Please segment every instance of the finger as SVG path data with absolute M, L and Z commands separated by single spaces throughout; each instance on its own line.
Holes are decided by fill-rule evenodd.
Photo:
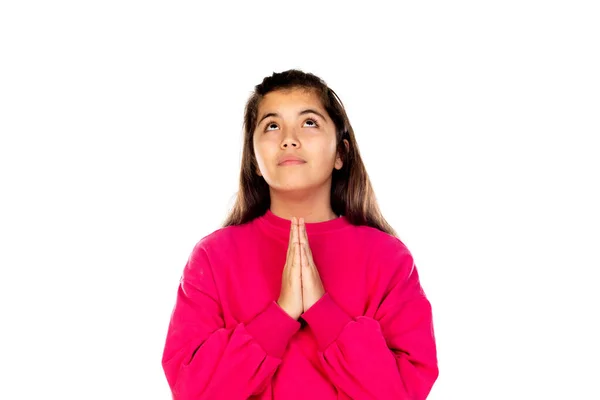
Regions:
M 296 266 L 297 264 L 297 276 L 300 283 L 300 287 L 302 288 L 302 264 L 301 247 L 300 243 L 296 243 L 298 260 Z
M 293 233 L 293 241 L 296 243 L 300 242 L 299 241 L 298 228 L 298 219 L 295 217 L 293 217 L 292 229 Z
M 305 257 L 303 249 L 303 244 L 300 239 L 298 246 L 300 258 L 300 264 L 298 264 L 302 267 L 304 265 L 305 261 Z
M 305 221 L 306 220 L 302 219 L 302 233 L 304 240 L 305 243 L 307 243 L 307 238 L 308 240 L 306 229 Z
M 306 245 L 304 243 L 302 246 L 302 264 L 303 268 L 308 268 L 310 265 L 310 260 L 306 249 Z
M 301 245 L 297 242 L 294 242 L 293 247 L 294 245 L 294 251 L 293 266 L 296 268 L 300 269 L 302 264 L 301 257 L 301 248 L 300 250 Z
M 304 219 L 302 223 L 303 241 L 306 246 L 307 255 L 311 256 L 312 254 L 310 250 L 310 247 L 308 239 L 306 227 Z
M 303 245 L 303 253 L 302 255 L 303 259 L 302 270 L 304 274 L 305 274 L 304 279 L 308 279 L 312 282 L 318 274 L 318 273 L 314 267 L 314 263 L 311 260 L 309 255 L 308 254 L 307 246 Z
M 298 235 L 299 243 L 301 243 L 303 242 L 302 235 L 302 223 L 303 219 L 301 218 L 299 218 L 298 221 Z
M 309 245 L 305 244 L 303 246 L 303 256 L 302 254 L 303 262 L 303 268 L 307 271 L 312 270 L 313 263 L 311 257 L 309 253 L 308 246 Z
M 290 259 L 290 256 L 293 256 L 293 251 L 294 251 L 293 247 L 293 243 L 294 223 L 294 217 L 292 217 L 292 222 L 291 220 L 289 239 L 288 244 L 288 248 L 286 258 L 286 260 Z
M 294 250 L 296 259 L 294 261 L 294 266 L 298 268 L 298 270 L 301 266 L 301 261 L 302 257 L 301 253 L 299 236 L 298 227 L 298 219 L 294 217 L 294 223 L 293 234 Z
M 302 266 L 304 266 L 308 265 L 308 260 L 309 262 L 306 252 L 306 236 L 304 232 L 305 232 L 306 226 L 304 223 L 304 218 L 300 218 L 300 222 L 298 225 L 298 232 L 300 236 L 300 258 L 302 261 Z
M 312 256 L 312 252 L 309 244 L 308 239 L 305 222 L 303 218 L 300 219 L 300 223 L 302 234 L 301 233 L 302 241 L 302 242 L 305 247 L 305 256 L 307 260 L 307 264 L 311 264 Z

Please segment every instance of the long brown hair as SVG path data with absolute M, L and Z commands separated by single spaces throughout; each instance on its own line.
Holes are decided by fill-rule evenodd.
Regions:
M 333 168 L 331 188 L 331 206 L 334 214 L 345 216 L 352 225 L 367 225 L 397 237 L 396 231 L 387 223 L 381 213 L 371 183 L 360 155 L 353 130 L 341 101 L 337 95 L 322 79 L 311 73 L 306 73 L 295 68 L 263 78 L 262 82 L 256 86 L 245 107 L 244 122 L 244 138 L 239 187 L 234 205 L 223 223 L 223 227 L 243 224 L 263 215 L 270 208 L 270 196 L 269 187 L 264 178 L 256 173 L 257 165 L 254 153 L 253 136 L 257 121 L 258 106 L 267 93 L 277 90 L 301 88 L 315 91 L 336 128 L 336 136 L 337 150 L 343 162 L 343 167 L 339 170 Z M 343 143 L 345 138 L 349 143 L 349 148 Z

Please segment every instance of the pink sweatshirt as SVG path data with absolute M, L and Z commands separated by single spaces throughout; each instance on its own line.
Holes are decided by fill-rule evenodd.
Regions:
M 371 227 L 353 225 L 344 217 L 324 222 L 306 224 L 309 244 L 325 290 L 325 295 L 296 321 L 277 305 L 288 245 L 291 221 L 278 217 L 269 210 L 265 214 L 243 225 L 222 228 L 204 237 L 195 245 L 183 270 L 167 334 L 162 363 L 174 400 L 203 399 L 426 399 L 438 375 L 437 358 L 431 306 L 422 289 L 412 255 L 399 239 Z

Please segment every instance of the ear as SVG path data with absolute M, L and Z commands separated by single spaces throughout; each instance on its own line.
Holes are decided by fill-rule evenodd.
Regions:
M 335 166 L 335 169 L 340 170 L 342 167 L 343 166 L 343 162 L 338 151 L 337 155 L 334 166 Z M 347 151 L 349 151 L 349 143 L 347 139 L 343 139 L 344 143 L 346 147 Z

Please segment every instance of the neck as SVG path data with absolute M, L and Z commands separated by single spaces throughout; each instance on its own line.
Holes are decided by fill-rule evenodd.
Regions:
M 325 195 L 317 196 L 314 194 L 302 194 L 295 191 L 295 193 L 271 193 L 271 202 L 270 209 L 272 213 L 279 217 L 290 220 L 294 217 L 298 218 L 302 217 L 306 223 L 314 223 L 332 220 L 339 217 L 333 211 L 330 205 L 330 201 L 329 190 Z

